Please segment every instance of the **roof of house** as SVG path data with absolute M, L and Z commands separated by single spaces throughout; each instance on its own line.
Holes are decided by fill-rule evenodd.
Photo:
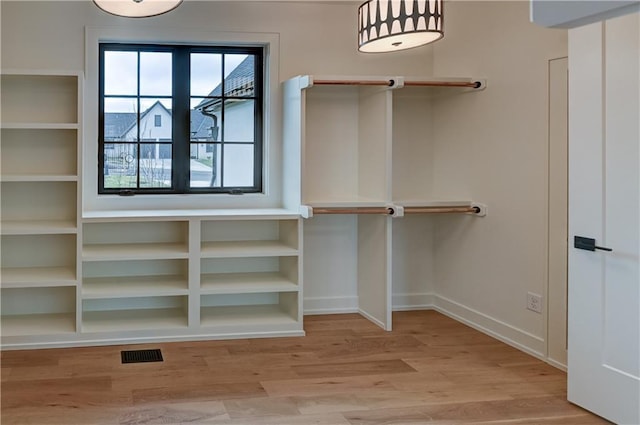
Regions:
M 245 96 L 253 94 L 254 86 L 254 76 L 255 72 L 254 59 L 254 55 L 249 55 L 224 79 L 225 91 L 225 96 Z M 219 104 L 220 99 L 204 99 L 195 109 L 202 109 L 208 106 Z M 218 97 L 222 95 L 222 83 L 217 86 L 209 93 L 208 97 Z
M 136 113 L 104 113 L 105 132 L 104 136 L 106 140 L 112 140 L 121 138 L 136 124 Z M 209 128 L 214 125 L 212 118 L 204 115 L 199 110 L 191 110 L 191 120 L 190 131 L 192 139 L 205 139 L 209 138 Z M 147 109 L 141 116 L 141 120 L 153 108 L 154 104 L 151 108 Z M 165 108 L 170 115 L 172 111 Z

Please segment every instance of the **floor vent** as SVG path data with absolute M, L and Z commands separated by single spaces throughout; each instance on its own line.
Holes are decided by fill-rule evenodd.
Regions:
M 148 349 L 146 350 L 135 350 L 121 351 L 122 364 L 129 363 L 156 362 L 162 362 L 163 360 L 162 354 L 160 349 Z

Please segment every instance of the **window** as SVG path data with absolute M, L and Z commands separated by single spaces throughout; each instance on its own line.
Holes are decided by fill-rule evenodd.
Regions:
M 263 49 L 256 47 L 216 47 L 173 45 L 141 45 L 106 43 L 99 47 L 99 135 L 98 194 L 215 193 L 246 193 L 262 191 Z

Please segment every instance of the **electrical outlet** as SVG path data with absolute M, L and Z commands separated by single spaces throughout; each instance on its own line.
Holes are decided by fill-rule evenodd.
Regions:
M 527 292 L 527 302 L 526 307 L 530 310 L 538 313 L 542 313 L 542 296 L 531 292 Z

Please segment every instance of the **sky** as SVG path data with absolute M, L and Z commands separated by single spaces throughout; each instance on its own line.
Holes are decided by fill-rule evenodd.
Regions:
M 138 52 L 106 51 L 105 56 L 105 95 L 137 95 L 137 66 Z M 171 66 L 171 52 L 140 52 L 140 87 L 141 95 L 160 96 L 170 96 L 172 75 Z M 221 82 L 222 68 L 222 54 L 206 53 L 192 53 L 191 58 L 191 96 L 206 96 Z M 134 99 L 112 98 L 105 101 L 105 112 L 135 112 L 137 107 Z M 225 58 L 225 78 L 248 56 L 240 54 L 227 54 Z M 141 107 L 143 111 L 157 100 L 161 101 L 167 109 L 171 109 L 171 100 L 159 98 L 147 101 Z M 191 106 L 198 104 L 203 99 L 197 98 L 192 100 Z

